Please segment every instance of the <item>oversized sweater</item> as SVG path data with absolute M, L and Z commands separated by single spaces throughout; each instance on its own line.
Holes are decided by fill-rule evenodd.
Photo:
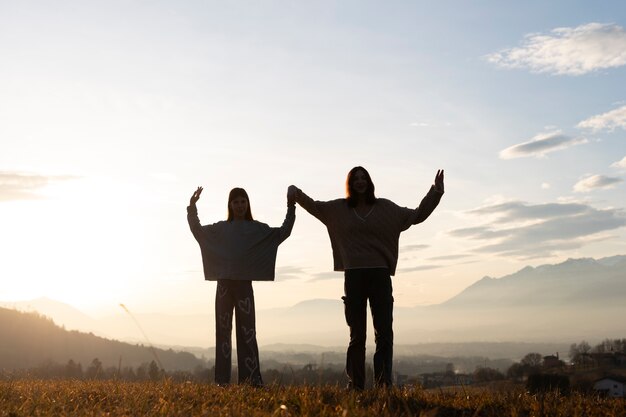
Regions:
M 204 274 L 206 280 L 243 280 L 272 281 L 275 277 L 275 265 L 278 246 L 290 236 L 295 220 L 295 205 L 291 204 L 288 208 L 285 219 L 281 227 L 271 227 L 266 224 L 253 220 L 221 221 L 214 224 L 201 226 L 195 205 L 187 207 L 187 218 L 191 231 L 198 242 L 201 250 Z
M 400 233 L 414 224 L 421 223 L 431 214 L 438 204 L 443 194 L 433 186 L 422 200 L 418 208 L 412 209 L 401 207 L 389 200 L 382 198 L 377 199 L 368 215 L 364 217 L 359 216 L 354 208 L 349 207 L 346 199 L 339 199 L 328 201 L 315 201 L 300 190 L 297 191 L 296 200 L 303 208 L 318 219 L 326 226 L 331 242 L 335 271 L 358 268 L 388 267 L 391 275 L 395 275 L 398 258 L 398 247 Z

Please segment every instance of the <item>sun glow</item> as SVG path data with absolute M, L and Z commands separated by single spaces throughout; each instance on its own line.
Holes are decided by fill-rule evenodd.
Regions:
M 3 289 L 2 299 L 20 299 L 47 296 L 79 307 L 93 308 L 101 302 L 103 290 L 109 294 L 118 292 L 121 298 L 132 284 L 133 278 L 145 273 L 144 259 L 146 246 L 142 241 L 142 222 L 129 207 L 133 207 L 132 194 L 129 187 L 104 178 L 84 178 L 53 184 L 43 190 L 39 199 L 15 202 L 3 205 L 1 251 L 10 254 L 0 268 L 8 283 Z M 27 224 L 15 222 L 14 218 L 31 219 Z

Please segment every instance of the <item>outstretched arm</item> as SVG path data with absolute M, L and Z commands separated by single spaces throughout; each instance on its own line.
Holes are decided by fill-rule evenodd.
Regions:
M 289 186 L 287 194 L 287 211 L 285 219 L 280 229 L 280 240 L 281 242 L 287 239 L 290 235 L 294 225 L 295 221 L 295 190 Z
M 191 196 L 189 205 L 187 208 L 187 217 L 188 223 L 192 233 L 197 239 L 202 232 L 202 227 L 199 220 L 197 211 L 196 202 L 198 201 L 203 190 L 203 187 L 199 186 L 196 190 Z
M 444 170 L 438 170 L 434 182 L 426 196 L 422 200 L 417 209 L 415 209 L 411 220 L 411 224 L 417 224 L 422 222 L 427 219 L 437 206 L 439 203 L 444 192 Z
M 326 202 L 315 201 L 294 185 L 290 185 L 288 189 L 288 196 L 291 192 L 296 202 L 308 212 L 319 220 L 323 223 L 327 222 L 326 221 L 326 213 L 325 206 Z

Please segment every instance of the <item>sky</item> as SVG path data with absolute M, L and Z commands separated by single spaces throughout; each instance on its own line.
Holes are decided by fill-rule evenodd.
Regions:
M 281 225 L 286 213 L 286 188 L 293 183 L 317 200 L 343 198 L 346 174 L 354 165 L 368 168 L 378 195 L 407 207 L 416 207 L 429 188 L 438 169 L 445 169 L 446 194 L 429 220 L 402 233 L 397 274 L 393 279 L 395 303 L 401 307 L 442 303 L 485 276 L 501 277 L 523 268 L 575 258 L 626 255 L 626 7 L 621 1 L 434 2 L 376 1 L 58 1 L 0 2 L 0 301 L 13 301 L 47 297 L 67 303 L 95 316 L 121 312 L 120 302 L 136 313 L 196 314 L 213 310 L 215 283 L 203 281 L 199 248 L 188 228 L 185 209 L 196 186 L 205 187 L 197 208 L 203 225 L 225 219 L 228 190 L 243 186 L 248 192 L 254 218 L 275 227 Z M 332 251 L 325 227 L 299 207 L 292 236 L 279 247 L 276 282 L 255 283 L 256 309 L 284 307 L 315 298 L 339 299 L 343 291 L 343 273 L 332 271 Z

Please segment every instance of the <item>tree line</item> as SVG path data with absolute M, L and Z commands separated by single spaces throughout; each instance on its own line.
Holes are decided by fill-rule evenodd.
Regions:
M 199 365 L 192 370 L 184 370 L 166 371 L 160 367 L 155 360 L 143 363 L 137 367 L 123 366 L 105 366 L 98 358 L 94 358 L 86 367 L 72 359 L 63 364 L 48 360 L 37 366 L 26 369 L 8 370 L 0 370 L 0 379 L 8 380 L 32 378 L 48 380 L 53 379 L 94 380 L 115 380 L 135 382 L 146 381 L 158 381 L 168 379 L 179 382 L 188 381 L 206 383 L 214 383 L 214 366 L 210 367 Z M 322 368 L 314 364 L 307 365 L 294 367 L 290 365 L 284 365 L 279 369 L 266 369 L 262 372 L 265 383 L 270 384 L 288 385 L 343 384 L 348 383 L 344 371 L 330 366 Z M 237 368 L 233 366 L 233 381 L 237 380 Z M 372 377 L 374 372 L 368 365 L 367 373 Z
M 586 363 L 586 358 L 593 354 L 626 354 L 626 339 L 606 339 L 592 348 L 589 343 L 584 340 L 577 344 L 575 343 L 570 346 L 569 355 L 572 364 L 578 365 L 582 365 Z

